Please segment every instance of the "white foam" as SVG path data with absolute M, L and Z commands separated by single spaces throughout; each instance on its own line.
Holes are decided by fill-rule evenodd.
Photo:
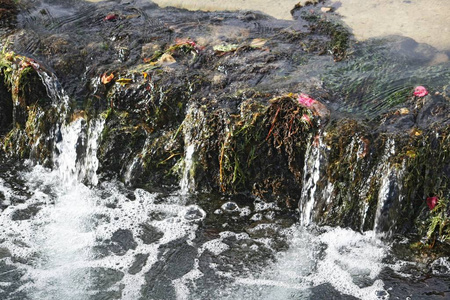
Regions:
M 203 253 L 203 251 L 207 250 L 209 251 L 216 256 L 222 253 L 230 248 L 227 244 L 223 243 L 220 239 L 216 239 L 207 242 L 202 245 L 200 249 L 200 252 Z
M 260 212 L 270 210 L 280 210 L 280 209 L 275 202 L 265 202 L 261 200 L 255 200 L 254 205 L 255 212 Z
M 79 182 L 86 177 L 95 185 L 98 162 L 94 156 L 81 163 L 77 154 L 77 143 L 85 143 L 90 156 L 96 155 L 102 123 L 91 123 L 91 133 L 86 130 L 84 122 L 80 119 L 61 128 L 62 140 L 57 146 L 61 154 L 55 157 L 59 168 L 53 171 L 38 165 L 22 175 L 28 187 L 35 192 L 26 203 L 8 207 L 0 216 L 0 238 L 5 240 L 3 245 L 15 256 L 4 260 L 28 271 L 24 278 L 31 281 L 21 287 L 35 299 L 87 299 L 98 290 L 93 284 L 88 271 L 93 268 L 104 268 L 123 273 L 123 278 L 109 287 L 110 291 L 122 291 L 122 300 L 140 299 L 142 287 L 146 284 L 146 275 L 157 262 L 162 246 L 179 239 L 196 248 L 197 252 L 193 266 L 188 272 L 171 281 L 178 299 L 191 299 L 196 280 L 204 277 L 198 261 L 205 255 L 214 257 L 226 256 L 233 246 L 230 242 L 238 241 L 239 251 L 248 251 L 249 255 L 257 251 L 276 251 L 275 239 L 270 237 L 252 239 L 248 233 L 220 232 L 217 238 L 202 242 L 196 235 L 207 214 L 199 205 L 185 205 L 186 198 L 176 194 L 165 198 L 163 203 L 158 195 L 137 188 L 131 196 L 121 182 L 104 182 L 91 188 Z M 350 295 L 362 299 L 377 299 L 377 295 L 384 290 L 383 283 L 378 279 L 386 249 L 373 232 L 362 234 L 339 228 L 326 228 L 320 235 L 296 226 L 281 232 L 278 225 L 258 224 L 253 230 L 276 230 L 279 236 L 288 235 L 290 250 L 276 254 L 276 261 L 260 272 L 251 273 L 245 266 L 243 271 L 223 271 L 214 260 L 209 263 L 216 275 L 235 281 L 231 286 L 212 291 L 210 295 L 223 295 L 219 299 L 287 299 L 293 295 L 299 298 L 310 296 L 311 290 L 327 283 L 342 294 Z M 97 256 L 94 247 L 107 247 L 118 230 L 127 231 L 133 236 L 132 244 L 119 255 L 108 248 L 104 256 Z M 275 203 L 268 203 L 258 200 L 255 204 L 255 213 L 251 219 L 273 218 L 274 211 L 280 210 Z M 228 203 L 219 210 L 223 213 L 238 213 L 243 217 L 252 213 L 249 208 Z M 33 205 L 40 207 L 39 211 L 28 219 L 11 221 L 15 212 L 29 208 Z M 146 244 L 140 237 L 143 233 L 142 223 L 157 230 L 158 237 L 150 244 Z M 147 261 L 133 275 L 128 272 L 138 254 L 148 255 Z M 6 188 L 1 181 L 0 186 L 12 197 L 13 190 Z M 361 277 L 371 284 L 362 286 L 358 281 Z M 27 260 L 28 264 L 18 262 Z
M 439 276 L 448 275 L 446 276 L 450 275 L 450 258 L 448 257 L 442 257 L 437 259 L 431 264 L 432 272 L 435 275 L 441 275 Z
M 5 186 L 5 183 L 3 179 L 1 177 L 0 180 L 0 192 L 3 194 L 5 199 L 3 200 L 2 204 L 5 206 L 7 206 L 11 204 L 11 197 L 13 193 L 11 189 L 9 187 Z
M 361 234 L 348 229 L 336 228 L 327 228 L 323 234 L 314 234 L 302 227 L 295 226 L 283 232 L 287 234 L 292 231 L 288 239 L 291 241 L 289 251 L 277 254 L 277 261 L 259 274 L 255 274 L 244 277 L 238 277 L 221 272 L 221 276 L 235 279 L 234 284 L 220 293 L 227 296 L 220 299 L 301 299 L 310 297 L 312 288 L 321 286 L 325 284 L 331 284 L 334 289 L 345 295 L 349 295 L 361 299 L 383 299 L 388 297 L 388 293 L 384 288 L 383 282 L 377 278 L 383 267 L 382 259 L 386 256 L 387 247 L 376 237 L 374 232 Z M 357 283 L 359 278 L 366 278 L 365 282 L 372 281 L 371 285 L 361 286 Z

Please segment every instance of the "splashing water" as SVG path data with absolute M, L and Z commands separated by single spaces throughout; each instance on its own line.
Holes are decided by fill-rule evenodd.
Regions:
M 375 236 L 374 232 L 368 232 L 361 234 L 348 229 L 336 228 L 321 228 L 322 233 L 296 226 L 289 229 L 290 248 L 287 252 L 278 254 L 276 261 L 259 274 L 246 277 L 237 277 L 233 284 L 222 290 L 214 292 L 214 296 L 220 299 L 325 299 L 337 293 L 362 299 L 388 299 L 388 294 L 382 281 L 376 279 L 384 266 L 382 260 L 387 252 L 387 247 Z
M 0 216 L 0 239 L 4 241 L 0 248 L 0 277 L 2 281 L 0 296 L 4 299 L 208 299 L 323 299 L 332 296 L 365 299 L 387 299 L 391 290 L 380 278 L 383 270 L 396 267 L 384 262 L 390 249 L 371 231 L 360 234 L 349 229 L 294 225 L 282 226 L 276 221 L 270 221 L 270 215 L 279 209 L 275 203 L 266 203 L 258 198 L 251 206 L 240 206 L 233 202 L 209 202 L 205 207 L 189 203 L 185 194 L 163 195 L 148 192 L 141 189 L 129 190 L 119 182 L 107 181 L 86 186 L 81 175 L 91 178 L 95 171 L 95 151 L 102 128 L 102 120 L 91 121 L 88 132 L 83 118 L 61 127 L 62 139 L 58 144 L 57 169 L 50 170 L 38 165 L 21 174 L 31 195 L 24 201 L 9 205 Z M 6 179 L 1 179 L 0 190 L 11 204 L 17 192 L 7 186 Z M 240 225 L 231 231 L 230 225 L 250 222 L 245 231 L 238 229 Z M 92 155 L 90 163 L 85 163 L 80 148 Z M 91 172 L 80 172 L 78 168 L 89 168 Z
M 299 202 L 301 207 L 300 206 L 301 216 L 301 225 L 307 226 L 312 222 L 313 214 L 313 210 L 315 202 L 315 194 L 317 186 L 317 183 L 320 177 L 320 173 L 321 161 L 323 158 L 321 152 L 321 148 L 324 146 L 319 135 L 317 145 L 313 142 L 309 144 L 306 153 L 305 163 L 303 175 L 303 184 L 301 197 Z
M 182 194 L 186 194 L 193 189 L 193 179 L 191 175 L 191 171 L 193 167 L 193 155 L 195 150 L 195 146 L 196 145 L 192 144 L 188 146 L 187 146 L 185 155 L 184 164 L 184 168 L 182 178 L 180 182 L 180 186 Z
M 96 184 L 97 180 L 96 173 L 98 160 L 96 164 L 96 147 L 98 138 L 102 128 L 102 121 L 92 121 L 90 133 L 88 134 L 87 149 L 88 159 L 81 165 L 77 159 L 77 150 L 84 141 L 80 139 L 85 121 L 81 118 L 68 125 L 63 125 L 61 129 L 62 140 L 56 146 L 59 151 L 55 161 L 58 167 L 54 172 L 38 166 L 25 176 L 28 183 L 34 190 L 37 198 L 44 197 L 46 202 L 36 216 L 38 222 L 34 226 L 41 228 L 34 237 L 36 243 L 39 247 L 35 268 L 29 273 L 30 279 L 35 285 L 31 294 L 33 299 L 88 299 L 87 291 L 90 284 L 89 273 L 86 268 L 92 255 L 91 250 L 95 240 L 95 236 L 89 228 L 92 218 L 91 214 L 94 206 L 93 198 L 93 191 L 79 181 L 81 173 L 83 178 L 87 175 L 92 183 Z M 53 192 L 49 194 L 45 189 L 49 189 Z

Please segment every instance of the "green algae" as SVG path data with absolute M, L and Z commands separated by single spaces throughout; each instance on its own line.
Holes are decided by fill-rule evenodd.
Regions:
M 431 210 L 430 215 L 425 222 L 427 230 L 426 233 L 426 237 L 427 243 L 431 243 L 434 244 L 436 240 L 442 243 L 446 243 L 450 244 L 450 225 L 449 206 L 449 202 L 448 198 L 440 198 L 439 202 L 433 210 Z
M 2 149 L 11 156 L 15 156 L 19 158 L 27 158 L 31 156 L 41 163 L 48 163 L 51 158 L 52 149 L 52 145 L 40 137 L 50 135 L 51 128 L 58 114 L 55 108 L 50 106 L 51 101 L 47 95 L 47 91 L 40 78 L 37 72 L 32 65 L 34 62 L 26 57 L 18 55 L 12 52 L 3 51 L 0 56 L 0 76 L 3 80 L 3 83 L 10 95 L 6 100 L 11 102 L 12 111 L 10 111 L 12 124 L 10 125 L 13 129 L 4 136 L 2 143 Z
M 299 192 L 295 187 L 301 180 L 305 150 L 308 143 L 310 134 L 318 128 L 311 111 L 300 106 L 292 95 L 273 98 L 267 106 L 251 100 L 241 103 L 241 113 L 230 119 L 229 125 L 220 138 L 219 167 L 220 174 L 219 179 L 222 192 L 233 193 L 251 190 L 253 194 L 263 198 L 272 197 L 286 193 L 286 191 L 288 195 L 283 204 L 291 207 L 295 206 L 298 200 L 292 195 Z M 312 123 L 307 122 L 301 117 L 309 115 Z M 281 170 L 289 170 L 287 174 Z

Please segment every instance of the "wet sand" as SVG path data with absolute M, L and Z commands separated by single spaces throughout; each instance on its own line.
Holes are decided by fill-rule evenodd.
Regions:
M 394 34 L 410 37 L 420 43 L 427 43 L 441 50 L 450 50 L 450 0 L 330 0 L 338 13 L 342 15 L 346 24 L 351 27 L 356 37 L 360 40 Z M 292 19 L 290 11 L 299 0 L 230 0 L 226 1 L 220 0 L 153 0 L 162 7 L 171 6 L 193 10 L 258 10 L 277 18 L 284 19 Z

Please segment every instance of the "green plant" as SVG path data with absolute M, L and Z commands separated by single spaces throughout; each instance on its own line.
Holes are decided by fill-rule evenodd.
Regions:
M 450 219 L 448 211 L 449 203 L 449 198 L 440 198 L 438 203 L 436 205 L 430 212 L 429 216 L 426 222 L 426 226 L 427 230 L 426 237 L 428 243 L 431 243 L 431 246 L 433 246 L 436 240 L 443 242 L 450 242 Z

